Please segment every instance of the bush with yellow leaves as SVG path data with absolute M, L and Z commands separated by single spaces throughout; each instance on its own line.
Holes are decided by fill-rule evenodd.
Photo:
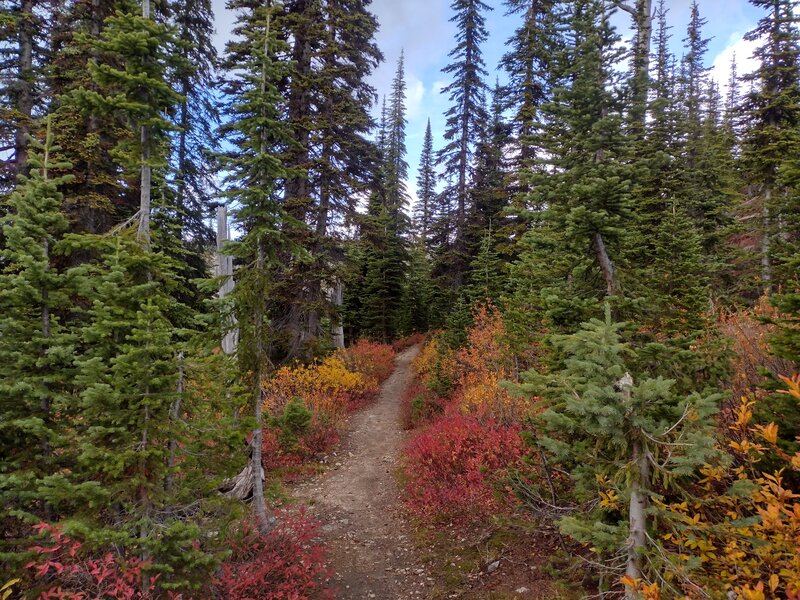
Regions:
M 668 598 L 736 600 L 765 600 L 773 598 L 800 600 L 800 495 L 786 485 L 785 469 L 800 471 L 800 453 L 789 455 L 778 447 L 778 424 L 753 425 L 754 402 L 743 398 L 735 413 L 728 444 L 733 457 L 732 465 L 719 464 L 703 466 L 697 488 L 692 490 L 693 500 L 656 505 L 668 516 L 661 524 L 669 523 L 668 531 L 661 535 L 662 549 L 666 560 L 661 584 L 645 586 L 641 581 L 623 580 L 625 585 L 649 600 Z M 782 392 L 800 404 L 800 375 L 782 379 L 788 388 Z M 762 471 L 760 465 L 768 455 L 784 462 L 784 468 L 771 472 Z

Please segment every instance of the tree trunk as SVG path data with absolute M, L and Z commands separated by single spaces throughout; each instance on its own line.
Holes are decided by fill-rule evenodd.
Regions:
M 16 84 L 16 109 L 19 113 L 17 126 L 15 134 L 15 174 L 25 174 L 28 157 L 28 137 L 31 132 L 31 127 L 34 98 L 33 52 L 34 44 L 34 0 L 23 0 L 20 9 L 19 46 L 18 73 Z
M 151 240 L 150 231 L 151 193 L 151 180 L 152 172 L 150 164 L 150 148 L 149 133 L 146 125 L 142 125 L 140 129 L 141 157 L 141 178 L 140 201 L 140 217 L 137 237 L 146 249 L 149 249 Z M 142 15 L 144 19 L 150 19 L 150 0 L 142 0 Z
M 224 277 L 217 296 L 222 300 L 231 293 L 234 287 L 233 272 L 233 257 L 223 253 L 223 248 L 228 239 L 227 209 L 224 204 L 217 207 L 217 261 L 216 276 Z M 238 348 L 239 333 L 235 319 L 231 314 L 229 322 L 222 322 L 223 330 L 221 342 L 223 352 L 228 355 L 234 354 Z
M 632 449 L 632 459 L 635 469 L 631 482 L 629 508 L 629 537 L 627 541 L 627 552 L 626 575 L 634 579 L 641 579 L 640 557 L 647 544 L 647 521 L 648 493 L 650 482 L 650 465 L 646 447 L 641 431 L 633 431 L 634 439 Z M 631 404 L 633 380 L 627 372 L 617 384 L 627 406 Z M 626 593 L 626 600 L 634 600 L 639 597 L 638 593 L 629 589 Z
M 635 130 L 643 134 L 646 117 L 649 86 L 649 71 L 653 16 L 652 0 L 637 0 L 635 7 L 623 2 L 617 2 L 617 6 L 631 15 L 636 29 L 636 38 L 633 61 L 632 99 L 631 118 Z
M 343 322 L 340 311 L 343 304 L 343 285 L 341 281 L 337 280 L 333 292 L 333 303 L 337 311 L 336 318 L 332 330 L 333 343 L 335 348 L 345 348 L 344 329 Z
M 607 286 L 606 292 L 607 296 L 613 296 L 616 292 L 616 284 L 614 267 L 605 247 L 601 234 L 598 232 L 593 235 L 593 245 L 598 263 L 600 267 Z
M 267 359 L 265 355 L 263 344 L 263 316 L 260 310 L 256 309 L 253 316 L 254 321 L 255 365 L 253 388 L 253 395 L 255 422 L 256 425 L 253 434 L 252 469 L 254 477 L 253 484 L 253 507 L 259 526 L 265 532 L 270 528 L 272 523 L 266 511 L 263 482 L 262 449 L 262 417 L 263 403 L 262 382 L 264 375 L 264 366 Z M 264 251 L 260 239 L 258 243 L 256 268 L 260 273 L 264 268 Z M 257 306 L 260 306 L 260 299 L 256 299 Z

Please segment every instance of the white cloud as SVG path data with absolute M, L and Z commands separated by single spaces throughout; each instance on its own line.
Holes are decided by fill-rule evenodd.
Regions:
M 759 45 L 758 41 L 746 41 L 741 33 L 731 34 L 729 45 L 715 57 L 710 72 L 711 77 L 717 82 L 724 97 L 728 90 L 732 60 L 735 58 L 738 77 L 753 72 L 758 66 L 758 60 L 753 57 L 753 53 Z
M 418 78 L 412 74 L 406 73 L 407 89 L 407 103 L 406 101 L 407 114 L 409 121 L 416 121 L 420 116 L 425 96 L 425 87 L 423 82 Z

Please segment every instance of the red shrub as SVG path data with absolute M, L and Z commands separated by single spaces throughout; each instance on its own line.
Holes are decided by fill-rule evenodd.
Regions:
M 402 338 L 392 343 L 393 350 L 397 353 L 401 352 L 413 346 L 424 343 L 426 339 L 426 335 L 422 333 L 415 333 Z
M 219 597 L 229 600 L 302 600 L 310 598 L 332 598 L 330 591 L 324 589 L 323 582 L 330 574 L 326 566 L 324 548 L 317 538 L 318 524 L 302 513 L 284 513 L 278 515 L 278 524 L 265 535 L 252 525 L 246 525 L 240 537 L 232 542 L 233 556 L 222 565 L 220 572 L 214 581 Z
M 338 351 L 348 369 L 363 374 L 368 378 L 380 383 L 389 377 L 394 370 L 394 363 L 395 353 L 391 346 L 370 341 L 361 339 L 346 349 Z
M 410 430 L 425 424 L 445 412 L 445 408 L 448 404 L 447 398 L 440 397 L 426 388 L 419 380 L 415 379 L 405 392 L 401 402 L 402 411 L 401 415 L 402 425 L 405 430 Z
M 150 576 L 147 589 L 143 590 L 143 573 L 149 564 L 135 557 L 125 559 L 109 552 L 100 558 L 86 557 L 81 543 L 66 536 L 59 526 L 40 523 L 33 527 L 37 533 L 47 537 L 43 544 L 29 549 L 37 554 L 35 559 L 26 565 L 26 569 L 32 570 L 37 582 L 50 582 L 37 590 L 39 600 L 51 600 L 118 599 L 127 600 L 151 598 L 159 575 Z
M 519 464 L 525 448 L 517 426 L 503 426 L 490 419 L 482 420 L 470 415 L 448 414 L 436 420 L 412 440 L 406 448 L 405 474 L 407 479 L 406 492 L 408 505 L 415 514 L 434 520 L 447 519 L 453 520 L 476 519 L 508 510 L 511 496 L 497 489 L 509 467 Z

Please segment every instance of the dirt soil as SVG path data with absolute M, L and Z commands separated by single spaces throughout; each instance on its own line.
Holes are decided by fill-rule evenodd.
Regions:
M 410 364 L 420 349 L 413 346 L 396 357 L 396 370 L 384 384 L 378 400 L 351 418 L 343 447 L 327 459 L 331 467 L 326 473 L 295 487 L 294 495 L 309 505 L 310 512 L 323 523 L 323 536 L 329 550 L 331 567 L 336 575 L 331 583 L 337 598 L 357 600 L 394 600 L 427 598 L 434 583 L 415 552 L 413 533 L 402 516 L 400 492 L 395 476 L 405 435 L 401 427 L 401 399 L 413 376 Z

